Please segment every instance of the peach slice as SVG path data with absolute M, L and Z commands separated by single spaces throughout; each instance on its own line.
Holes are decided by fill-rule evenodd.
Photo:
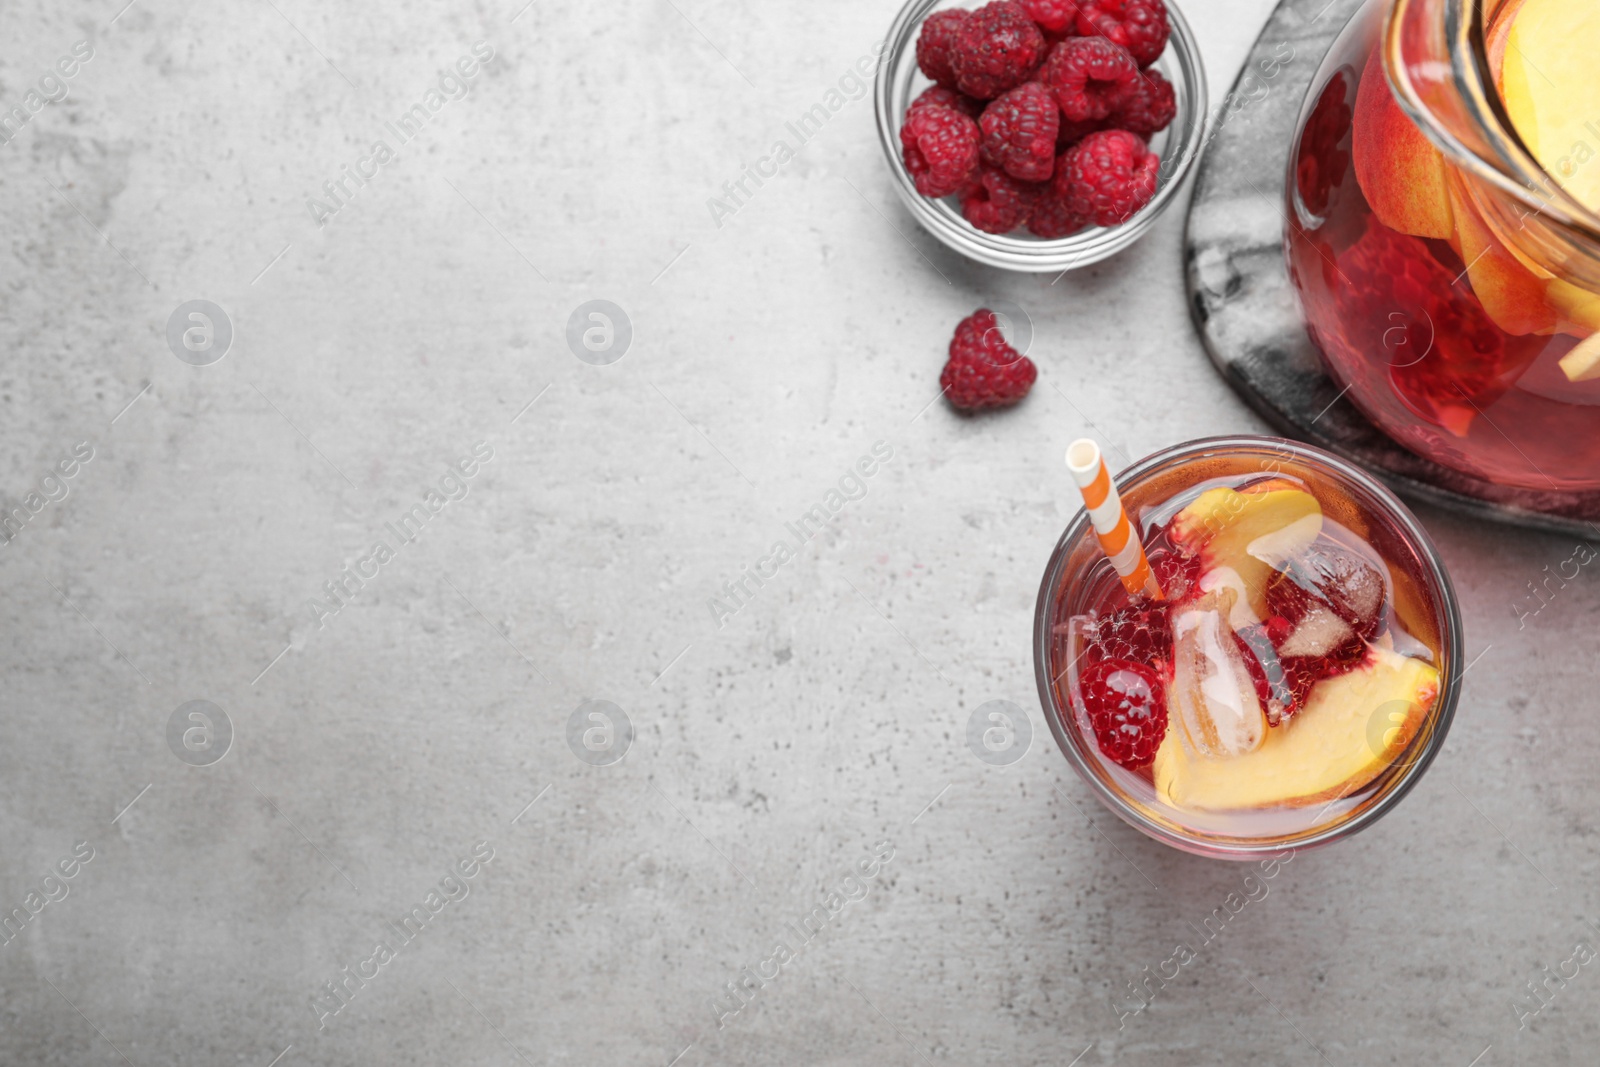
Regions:
M 1511 122 L 1534 157 L 1571 195 L 1592 210 L 1600 210 L 1600 164 L 1595 145 L 1596 130 L 1595 55 L 1600 49 L 1600 15 L 1593 3 L 1576 0 L 1522 0 L 1515 11 L 1500 16 L 1509 28 L 1497 87 Z
M 1218 812 L 1319 804 L 1350 795 L 1370 784 L 1400 755 L 1422 727 L 1438 695 L 1438 673 L 1430 664 L 1375 645 L 1366 664 L 1349 673 L 1328 678 L 1314 686 L 1304 709 L 1282 726 L 1271 728 L 1258 749 L 1227 759 L 1209 759 L 1193 754 L 1171 729 L 1156 755 L 1152 770 L 1157 794 L 1177 808 Z
M 1554 278 L 1547 281 L 1546 296 L 1564 320 L 1562 327 L 1563 332 L 1580 336 L 1600 331 L 1600 295 L 1559 278 Z
M 1359 186 L 1379 221 L 1395 231 L 1427 238 L 1450 239 L 1454 226 L 1445 180 L 1445 158 L 1400 109 L 1387 82 L 1379 48 L 1370 55 L 1359 85 L 1353 119 L 1352 157 Z
M 1249 605 L 1259 619 L 1266 617 L 1265 590 L 1273 569 L 1310 547 L 1322 530 L 1322 511 L 1315 497 L 1289 480 L 1276 478 L 1237 490 L 1224 486 L 1207 490 L 1180 511 L 1171 524 L 1170 537 L 1180 548 L 1199 554 L 1203 574 L 1219 567 L 1232 568 L 1248 595 Z
M 1589 336 L 1561 358 L 1558 365 L 1570 382 L 1590 381 L 1600 377 L 1600 332 Z
M 1546 279 L 1536 276 L 1501 242 L 1467 199 L 1464 192 L 1451 188 L 1450 195 L 1460 257 L 1466 264 L 1472 290 L 1493 322 L 1507 333 L 1514 335 L 1547 334 L 1555 330 L 1558 316 L 1546 298 Z

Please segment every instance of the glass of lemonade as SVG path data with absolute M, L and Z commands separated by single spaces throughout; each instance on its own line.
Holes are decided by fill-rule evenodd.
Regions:
M 1390 437 L 1426 458 L 1500 485 L 1563 493 L 1600 489 L 1600 60 L 1600 8 L 1591 0 L 1369 0 L 1342 31 L 1310 84 L 1290 158 L 1285 252 L 1306 323 L 1330 374 L 1358 408 Z
M 1363 828 L 1397 804 L 1442 745 L 1458 698 L 1463 637 L 1455 595 L 1433 543 L 1404 505 L 1367 473 L 1322 450 L 1276 438 L 1239 436 L 1191 442 L 1149 457 L 1115 478 L 1124 506 L 1164 594 L 1161 599 L 1128 593 L 1081 511 L 1056 545 L 1041 586 L 1035 620 L 1035 670 L 1047 720 L 1067 758 L 1112 812 L 1153 838 L 1200 855 L 1238 859 L 1323 844 Z

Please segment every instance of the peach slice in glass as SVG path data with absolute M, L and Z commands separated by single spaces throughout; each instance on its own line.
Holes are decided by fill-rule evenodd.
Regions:
M 1222 486 L 1207 490 L 1180 511 L 1171 524 L 1170 537 L 1179 547 L 1200 557 L 1203 574 L 1219 567 L 1233 568 L 1249 598 L 1249 605 L 1259 619 L 1266 616 L 1265 589 L 1273 570 L 1311 545 L 1322 530 L 1322 511 L 1315 497 L 1289 480 L 1275 478 L 1238 490 Z
M 1349 796 L 1372 782 L 1401 754 L 1422 727 L 1439 691 L 1439 675 L 1432 665 L 1374 645 L 1368 661 L 1354 671 L 1324 679 L 1313 688 L 1305 708 L 1282 726 L 1272 728 L 1257 749 L 1229 759 L 1198 758 L 1170 729 L 1158 751 L 1152 769 L 1157 792 L 1178 808 L 1223 811 L 1309 806 Z

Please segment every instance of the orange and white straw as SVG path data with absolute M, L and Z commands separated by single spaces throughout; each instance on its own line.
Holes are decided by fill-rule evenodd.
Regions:
M 1081 493 L 1092 524 L 1101 545 L 1130 595 L 1144 595 L 1160 600 L 1163 595 L 1110 476 L 1098 444 L 1091 439 L 1081 438 L 1071 444 L 1066 451 L 1066 465 Z

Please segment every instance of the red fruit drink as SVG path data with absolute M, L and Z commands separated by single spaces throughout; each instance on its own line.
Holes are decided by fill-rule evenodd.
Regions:
M 1374 0 L 1343 30 L 1313 81 L 1290 162 L 1286 240 L 1288 263 L 1311 337 L 1338 387 L 1387 435 L 1426 458 L 1502 485 L 1561 492 L 1600 489 L 1600 246 L 1590 229 L 1600 208 L 1599 72 L 1581 37 L 1600 39 L 1600 19 L 1585 0 L 1488 1 L 1483 68 L 1515 128 L 1506 143 L 1521 139 L 1547 168 L 1553 186 L 1518 195 L 1483 180 L 1472 167 L 1444 154 L 1398 104 L 1387 79 L 1380 38 L 1387 3 Z M 1558 204 L 1576 216 L 1592 221 L 1558 225 Z M 1564 202 L 1555 187 L 1588 204 Z
M 1059 545 L 1041 592 L 1038 626 L 1040 691 L 1062 749 L 1113 810 L 1150 835 L 1194 852 L 1235 857 L 1296 844 L 1314 844 L 1357 829 L 1392 805 L 1441 741 L 1454 703 L 1460 630 L 1452 592 L 1431 543 L 1399 501 L 1361 472 L 1317 450 L 1263 437 L 1199 442 L 1147 460 L 1119 479 L 1123 504 L 1165 594 L 1163 600 L 1129 593 L 1080 520 Z

